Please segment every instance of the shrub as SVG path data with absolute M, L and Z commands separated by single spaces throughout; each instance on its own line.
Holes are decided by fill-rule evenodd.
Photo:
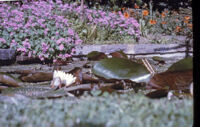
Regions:
M 30 57 L 38 57 L 42 60 L 47 59 L 60 59 L 64 60 L 69 57 L 74 51 L 74 47 L 78 44 L 80 44 L 84 41 L 96 41 L 114 40 L 118 41 L 129 38 L 130 39 L 136 39 L 140 37 L 140 33 L 139 26 L 138 22 L 133 18 L 125 15 L 121 13 L 110 12 L 101 10 L 90 9 L 86 6 L 84 6 L 84 11 L 81 10 L 81 6 L 76 3 L 71 4 L 67 3 L 62 3 L 62 1 L 57 0 L 56 2 L 50 1 L 44 1 L 24 2 L 20 8 L 20 4 L 11 5 L 4 3 L 0 4 L 0 36 L 3 38 L 0 38 L 1 43 L 0 46 L 2 48 L 14 48 L 23 55 L 26 55 Z
M 125 38 L 130 38 L 134 40 L 140 38 L 140 34 L 139 25 L 137 21 L 133 18 L 124 16 L 121 12 L 117 13 L 115 12 L 103 11 L 100 7 L 97 11 L 97 9 L 90 9 L 86 6 L 83 7 L 85 11 L 81 11 L 81 5 L 80 7 L 77 3 L 71 4 L 67 4 L 67 3 L 59 7 L 59 9 L 62 10 L 60 14 L 61 15 L 69 19 L 69 22 L 73 24 L 72 26 L 79 35 L 81 39 L 87 42 L 90 41 L 106 41 L 110 40 L 119 41 L 125 40 Z
M 34 57 L 39 56 L 40 59 L 43 60 L 46 58 L 51 59 L 57 59 L 59 58 L 64 59 L 71 56 L 74 46 L 82 42 L 75 31 L 71 27 L 67 19 L 61 16 L 54 14 L 54 11 L 57 7 L 56 3 L 50 2 L 49 3 L 42 1 L 37 1 L 39 2 L 28 3 L 23 4 L 21 7 L 17 6 L 17 7 L 9 5 L 4 3 L 0 5 L 0 18 L 1 16 L 0 25 L 0 32 L 1 40 L 6 43 L 0 46 L 3 48 L 14 48 L 18 51 L 22 53 L 22 55 L 27 55 L 30 57 Z

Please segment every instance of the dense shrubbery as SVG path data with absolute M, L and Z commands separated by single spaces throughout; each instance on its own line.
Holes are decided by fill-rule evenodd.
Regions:
M 51 126 L 56 127 L 134 127 L 143 127 L 147 126 L 152 127 L 191 127 L 193 123 L 193 103 L 191 99 L 183 99 L 181 100 L 176 98 L 170 101 L 166 98 L 157 100 L 148 99 L 142 95 L 134 94 L 135 93 L 118 95 L 114 94 L 109 96 L 108 93 L 105 93 L 101 96 L 97 96 L 92 97 L 87 95 L 79 99 L 73 98 L 67 97 L 69 98 L 50 100 L 30 100 L 26 101 L 15 99 L 9 99 L 14 103 L 4 102 L 0 102 L 0 126 L 4 127 L 9 126 L 13 127 L 26 126 L 26 127 L 33 126 L 43 126 L 47 127 Z M 8 99 L 4 99 L 5 101 Z
M 175 11 L 170 11 L 166 9 L 163 12 L 153 11 L 153 4 L 149 3 L 150 7 L 144 6 L 138 6 L 139 3 L 135 0 L 134 2 L 138 4 L 132 4 L 132 8 L 123 7 L 123 8 L 109 6 L 108 10 L 103 6 L 93 6 L 92 8 L 88 8 L 88 6 L 83 6 L 83 11 L 79 2 L 71 2 L 74 0 L 67 1 L 63 0 L 45 1 L 40 0 L 34 1 L 29 0 L 29 2 L 23 1 L 23 4 L 16 3 L 9 4 L 5 2 L 1 2 L 0 7 L 0 48 L 15 48 L 24 55 L 31 57 L 39 57 L 42 61 L 46 58 L 55 60 L 60 59 L 64 60 L 69 57 L 70 57 L 74 50 L 74 48 L 77 44 L 86 43 L 101 43 L 105 41 L 126 42 L 137 40 L 142 36 L 153 34 L 176 35 L 192 36 L 192 19 L 190 14 L 179 15 L 179 13 Z M 121 1 L 119 0 L 112 0 L 113 4 Z M 85 3 L 90 1 L 86 0 Z M 125 2 L 130 0 L 126 0 Z
M 1 4 L 1 9 L 0 11 L 1 15 L 0 28 L 1 26 L 0 33 L 2 42 L 6 42 L 1 44 L 1 48 L 15 48 L 24 55 L 33 56 L 33 57 L 38 56 L 42 61 L 45 58 L 52 58 L 59 57 L 63 59 L 70 56 L 73 49 L 74 45 L 82 42 L 77 35 L 73 29 L 71 29 L 70 25 L 67 20 L 63 16 L 55 15 L 52 10 L 57 6 L 53 3 L 39 2 L 35 2 L 31 4 L 24 4 L 20 7 L 15 8 L 6 4 Z
M 139 14 L 133 16 L 139 21 L 140 27 L 140 31 L 141 29 L 142 36 L 146 36 L 148 34 L 154 34 L 173 35 L 177 36 L 175 35 L 190 36 L 191 38 L 192 34 L 192 19 L 190 15 L 180 15 L 175 11 L 168 11 L 166 8 L 162 13 L 156 12 L 158 11 L 153 12 L 153 11 L 146 9 L 144 9 L 140 11 Z
M 38 56 L 42 61 L 46 58 L 51 59 L 64 59 L 70 57 L 75 45 L 82 43 L 82 40 L 91 40 L 119 40 L 123 37 L 129 36 L 129 37 L 134 39 L 139 38 L 140 33 L 139 29 L 139 25 L 134 18 L 127 18 L 121 13 L 117 14 L 100 10 L 95 10 L 89 9 L 84 5 L 84 12 L 81 11 L 81 6 L 75 3 L 73 4 L 67 4 L 69 3 L 62 4 L 62 2 L 57 0 L 57 2 L 49 1 L 48 2 L 42 1 L 33 2 L 25 3 L 21 6 L 12 6 L 4 3 L 0 5 L 0 18 L 1 16 L 0 25 L 0 42 L 1 40 L 0 47 L 3 48 L 15 48 L 24 55 L 28 55 L 30 57 L 34 57 Z M 81 38 L 80 40 L 79 35 Z
M 75 30 L 79 33 L 80 38 L 81 38 L 85 41 L 96 41 L 94 40 L 101 41 L 110 40 L 119 41 L 124 39 L 122 38 L 130 37 L 128 38 L 136 39 L 140 37 L 140 33 L 139 26 L 138 22 L 133 18 L 129 18 L 125 17 L 123 13 L 119 12 L 120 13 L 115 13 L 107 11 L 104 11 L 100 9 L 96 10 L 97 9 L 88 9 L 87 6 L 84 6 L 84 11 L 82 12 L 77 4 L 72 4 L 69 6 L 65 6 L 68 5 L 69 4 L 65 4 L 62 11 L 63 11 L 62 15 L 63 15 L 69 19 L 73 25 L 72 25 Z

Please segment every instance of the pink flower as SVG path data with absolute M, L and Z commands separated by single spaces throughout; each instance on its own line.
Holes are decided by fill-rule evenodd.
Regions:
M 56 26 L 58 29 L 60 25 L 58 25 L 60 24 L 56 22 Z
M 49 48 L 49 44 L 48 46 L 47 44 L 43 42 L 42 45 L 42 49 L 44 54 Z
M 60 38 L 60 39 L 56 41 L 56 45 L 57 43 L 59 45 L 63 40 L 65 43 L 65 39 L 64 38 Z
M 66 43 L 71 43 L 72 40 L 69 36 L 66 41 Z
M 39 19 L 38 22 L 40 24 L 44 24 L 42 23 L 46 20 L 42 19 Z
M 82 40 L 81 39 L 77 39 L 75 42 L 75 44 L 81 44 L 82 42 Z
M 74 35 L 74 30 L 70 28 L 68 30 L 68 34 L 70 35 Z
M 4 43 L 5 45 L 6 41 L 4 38 L 3 38 L 0 38 L 0 42 Z
M 53 63 L 56 63 L 57 61 L 57 59 L 53 59 Z
M 67 58 L 71 57 L 71 55 L 67 53 L 63 56 L 65 56 L 65 58 Z
M 38 56 L 41 61 L 45 60 L 44 59 L 43 55 L 41 54 Z
M 34 27 L 37 25 L 34 23 L 32 23 L 31 26 Z
M 58 30 L 55 34 L 58 36 L 59 34 Z
M 15 42 L 14 38 L 11 43 L 11 47 L 13 47 L 17 45 L 17 42 Z
M 11 31 L 10 36 L 14 35 L 13 31 L 12 33 Z
M 17 51 L 22 52 L 26 52 L 26 49 L 24 48 L 18 48 Z
M 59 54 L 58 57 L 61 58 L 64 56 L 61 54 Z
M 62 43 L 59 47 L 59 50 L 63 51 L 62 50 L 64 49 L 64 45 Z
M 30 42 L 29 44 L 28 40 L 27 38 L 24 42 L 23 40 L 23 44 L 24 48 L 26 48 L 30 49 L 31 47 Z
M 44 31 L 44 34 L 47 35 L 49 29 L 47 27 Z
M 32 55 L 32 52 L 30 50 L 28 53 L 28 54 L 29 59 Z
M 75 53 L 75 48 L 72 48 L 71 53 L 71 54 Z

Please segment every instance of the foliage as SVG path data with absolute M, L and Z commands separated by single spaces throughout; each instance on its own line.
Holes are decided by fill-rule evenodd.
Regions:
M 169 72 L 172 71 L 170 72 L 175 71 L 181 71 L 192 70 L 193 68 L 193 57 L 186 57 L 188 58 L 182 59 L 179 61 L 170 66 L 167 71 Z
M 89 9 L 84 5 L 84 13 L 81 9 L 81 6 L 76 3 L 70 4 L 68 3 L 62 4 L 62 2 L 57 0 L 56 3 L 49 1 L 48 2 L 42 1 L 36 1 L 29 3 L 24 2 L 21 7 L 18 5 L 10 5 L 6 3 L 2 3 L 0 11 L 1 16 L 0 25 L 0 36 L 1 34 L 0 43 L 1 41 L 0 48 L 15 48 L 24 55 L 28 55 L 30 57 L 35 57 L 39 56 L 42 61 L 46 58 L 51 59 L 65 59 L 71 56 L 74 50 L 75 45 L 82 43 L 84 41 L 98 41 L 113 40 L 118 41 L 123 40 L 129 38 L 136 39 L 140 37 L 139 25 L 134 18 L 127 18 L 121 13 L 117 14 L 110 12 L 101 10 Z
M 116 41 L 122 41 L 128 39 L 126 38 L 132 39 L 134 40 L 139 38 L 140 36 L 139 24 L 138 23 L 134 18 L 126 18 L 121 12 L 117 13 L 114 13 L 109 11 L 105 11 L 99 8 L 100 9 L 90 9 L 86 6 L 83 7 L 84 11 L 82 12 L 80 8 L 77 4 L 73 4 L 69 7 L 65 6 L 63 15 L 68 17 L 73 25 L 73 27 L 79 34 L 80 38 L 85 42 L 103 41 L 107 41 L 111 40 Z M 71 13 L 70 14 L 70 15 L 67 14 Z
M 28 100 L 28 101 L 17 99 L 13 99 L 10 103 L 5 101 L 0 103 L 0 126 L 8 126 L 12 127 L 23 126 L 45 126 L 74 127 L 81 126 L 88 127 L 97 126 L 102 127 L 106 126 L 113 127 L 120 127 L 124 126 L 129 127 L 135 126 L 140 127 L 148 126 L 171 127 L 177 126 L 186 127 L 191 127 L 193 123 L 193 104 L 192 100 L 185 99 L 181 100 L 174 98 L 174 100 L 168 101 L 166 98 L 157 100 L 148 99 L 142 95 L 138 95 L 133 93 L 128 94 L 120 95 L 115 94 L 109 95 L 105 93 L 101 96 L 95 96 L 95 92 L 93 92 L 93 97 L 86 95 L 82 97 L 78 100 L 70 97 L 57 100 Z
M 144 85 L 133 83 L 123 80 L 114 81 L 110 80 L 104 80 L 96 77 L 95 79 L 87 75 L 91 70 L 90 60 L 86 60 L 88 65 L 87 66 L 85 61 L 80 67 L 75 67 L 77 62 L 58 68 L 72 74 L 80 81 L 75 81 L 76 84 L 70 87 L 58 89 L 54 89 L 50 88 L 50 82 L 45 82 L 39 83 L 39 78 L 36 78 L 38 83 L 31 83 L 23 82 L 19 88 L 0 88 L 0 126 L 44 126 L 75 127 L 80 126 L 89 127 L 98 126 L 102 127 L 106 126 L 113 127 L 127 127 L 138 126 L 136 127 L 151 126 L 171 127 L 178 126 L 185 127 L 192 126 L 193 122 L 193 105 L 192 96 L 187 93 L 189 93 L 188 89 L 189 85 L 186 82 L 187 88 L 167 91 L 166 90 L 157 91 L 147 90 Z M 38 76 L 43 82 L 46 77 L 44 72 L 51 71 L 53 67 L 37 65 L 18 66 L 14 65 L 7 67 L 0 71 L 13 72 L 13 76 L 21 78 L 28 76 L 33 77 L 38 74 Z M 142 67 L 141 64 L 133 63 L 126 58 L 121 58 L 117 55 L 114 56 L 119 58 L 108 58 L 99 61 L 102 62 L 109 67 L 102 70 L 106 73 L 111 74 L 114 69 L 115 71 L 119 70 L 123 77 L 131 68 L 125 65 L 129 64 L 134 67 Z M 191 73 L 183 73 L 185 71 L 175 75 L 163 75 L 158 77 L 154 83 L 158 86 L 158 81 L 162 79 L 162 85 L 164 82 L 164 87 L 172 85 L 177 85 L 174 87 L 180 87 L 179 83 L 184 83 L 186 78 L 178 78 L 181 76 L 187 76 L 191 79 Z M 191 58 L 186 58 L 175 63 L 170 68 L 176 72 L 181 70 L 180 66 L 182 65 L 182 71 L 186 65 L 191 71 Z M 23 70 L 27 68 L 34 68 L 34 71 L 30 70 Z M 147 98 L 143 95 L 156 99 L 154 100 Z M 179 80 L 171 83 L 168 81 L 174 81 L 175 78 Z M 51 74 L 51 78 L 48 81 L 52 80 L 52 72 L 46 74 Z M 122 67 L 116 65 L 118 62 Z M 0 81 L 3 85 L 7 83 Z M 110 67 L 114 64 L 114 68 Z M 22 68 L 21 72 L 19 68 Z M 21 76 L 15 74 L 21 74 Z M 109 68 L 113 70 L 108 70 Z M 106 69 L 109 71 L 104 71 Z
M 73 51 L 73 47 L 77 44 L 82 42 L 77 35 L 74 30 L 70 28 L 70 23 L 69 25 L 68 20 L 61 16 L 54 14 L 53 9 L 58 7 L 55 3 L 48 3 L 40 1 L 41 2 L 34 2 L 31 4 L 24 4 L 20 7 L 11 6 L 7 4 L 1 4 L 1 8 L 0 13 L 1 13 L 0 28 L 0 34 L 2 38 L 1 40 L 5 41 L 7 43 L 2 46 L 4 48 L 14 48 L 18 51 L 22 53 L 22 55 L 27 55 L 30 57 L 34 57 L 39 56 L 40 59 L 43 60 L 46 58 L 51 59 L 55 59 L 59 58 L 64 59 L 71 56 L 71 54 Z
M 128 79 L 135 82 L 146 82 L 150 79 L 151 75 L 149 71 L 142 65 L 127 59 L 121 58 L 106 58 L 108 59 L 104 59 L 98 62 L 93 66 L 92 71 L 94 74 L 100 77 L 102 77 L 106 79 Z
M 139 23 L 140 30 L 141 32 L 141 36 L 146 37 L 150 34 L 151 35 L 161 34 L 162 35 L 171 35 L 175 36 L 177 35 L 188 36 L 191 40 L 192 36 L 192 23 L 191 10 L 190 6 L 187 8 L 181 8 L 177 10 L 175 10 L 167 8 L 167 6 L 160 10 L 155 9 L 155 6 L 158 6 L 158 3 L 162 1 L 155 1 L 144 4 L 143 5 L 136 2 L 134 2 L 130 4 L 130 1 L 128 2 L 130 6 L 127 6 L 121 3 L 125 2 L 126 4 L 126 1 L 120 1 L 120 6 L 116 5 L 112 6 L 112 4 L 111 5 L 107 7 L 107 5 L 101 6 L 96 6 L 94 5 L 91 7 L 96 8 L 102 8 L 105 10 L 111 11 L 117 14 L 121 13 L 127 18 L 135 18 Z M 118 3 L 117 0 L 112 0 L 114 1 L 110 1 L 111 3 Z M 160 42 L 159 40 L 151 40 L 153 41 Z M 190 1 L 185 2 L 188 3 L 192 1 Z
M 169 35 L 180 35 L 187 36 L 191 37 L 192 33 L 192 20 L 191 15 L 187 14 L 181 15 L 183 14 L 180 14 L 176 11 L 170 11 L 167 9 L 163 9 L 165 10 L 161 12 L 155 11 L 153 11 L 153 5 L 150 1 L 149 6 L 150 4 L 149 10 L 146 6 L 140 10 L 141 9 L 131 10 L 126 10 L 131 14 L 132 12 L 132 16 L 139 21 L 140 27 L 141 32 L 142 36 L 147 36 L 148 34 L 152 34 L 152 35 L 156 34 Z
M 177 10 L 175 10 L 167 8 L 167 6 L 160 10 L 155 9 L 155 5 L 157 7 L 159 2 L 163 3 L 160 1 L 152 1 L 154 2 L 149 2 L 143 5 L 136 2 L 134 3 L 127 2 L 131 5 L 129 6 L 125 6 L 127 5 L 120 4 L 120 6 L 111 6 L 105 9 L 118 13 L 119 11 L 123 13 L 125 17 L 132 17 L 136 19 L 139 22 L 140 26 L 141 35 L 145 37 L 149 34 L 156 35 L 154 34 L 171 35 L 178 35 L 189 36 L 191 39 L 192 33 L 192 23 L 191 10 L 190 6 L 187 8 L 181 8 Z M 112 1 L 117 4 L 117 0 Z M 188 1 L 185 3 L 189 3 L 192 1 Z M 171 2 L 169 3 L 173 3 L 177 4 L 175 2 Z M 121 2 L 122 3 L 126 1 Z

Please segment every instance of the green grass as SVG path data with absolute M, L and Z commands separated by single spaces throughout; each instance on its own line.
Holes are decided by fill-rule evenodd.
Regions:
M 0 101 L 0 126 L 3 127 L 69 127 L 105 127 L 103 126 L 110 127 L 191 127 L 193 123 L 193 99 L 182 99 L 182 100 L 175 98 L 171 100 L 167 100 L 167 98 L 153 100 L 148 98 L 141 94 L 136 94 L 132 93 L 120 95 L 114 94 L 110 95 L 105 93 L 101 96 L 95 96 L 83 95 L 80 99 L 69 97 L 59 99 L 39 100 L 29 100 L 23 99 L 23 101 L 18 99 L 12 99 L 8 102 L 4 101 Z

